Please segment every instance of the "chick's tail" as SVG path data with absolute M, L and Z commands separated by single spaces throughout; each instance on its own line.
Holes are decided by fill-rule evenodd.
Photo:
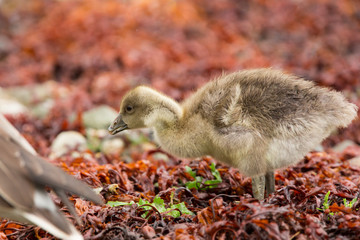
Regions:
M 333 124 L 338 127 L 342 127 L 344 128 L 348 126 L 357 116 L 358 110 L 358 106 L 352 103 L 348 102 L 342 94 L 338 92 L 332 92 L 334 93 L 327 103 L 325 103 L 327 107 L 328 106 L 332 106 L 329 110 L 333 118 L 330 119 L 331 123 L 329 124 Z

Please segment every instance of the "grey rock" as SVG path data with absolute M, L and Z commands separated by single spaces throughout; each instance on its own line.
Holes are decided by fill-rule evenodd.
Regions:
M 102 105 L 85 112 L 83 115 L 83 122 L 86 128 L 105 129 L 109 128 L 108 127 L 116 117 L 118 114 L 115 110 L 108 106 L 104 105 Z
M 32 91 L 32 87 L 28 86 L 26 87 L 20 86 L 22 87 L 11 87 L 6 89 L 6 93 L 16 99 L 23 104 L 28 106 L 32 103 L 34 99 L 34 95 Z
M 83 151 L 87 149 L 87 144 L 86 139 L 83 135 L 78 132 L 74 131 L 66 131 L 59 134 L 52 143 L 51 146 L 51 157 L 58 157 L 63 155 L 73 150 Z
M 50 111 L 53 107 L 55 103 L 53 99 L 48 99 L 34 106 L 31 110 L 32 115 L 36 117 L 41 119 L 46 117 Z
M 169 160 L 169 158 L 166 154 L 159 152 L 157 153 L 156 153 L 152 155 L 153 159 L 158 161 L 163 160 L 161 161 L 168 162 Z
M 351 146 L 355 146 L 358 145 L 354 142 L 350 140 L 344 140 L 333 147 L 333 151 L 340 153 L 344 151 L 347 147 Z
M 125 145 L 124 141 L 120 138 L 108 138 L 103 141 L 101 145 L 101 151 L 106 154 L 113 155 L 119 155 L 123 150 Z
M 348 160 L 350 165 L 353 166 L 360 167 L 360 156 L 356 156 L 358 157 L 355 157 L 351 159 Z
M 28 112 L 27 108 L 23 105 L 15 100 L 9 99 L 0 99 L 0 113 L 4 114 L 13 115 L 24 114 Z
M 325 151 L 324 150 L 324 147 L 320 144 L 314 148 L 313 149 L 312 151 L 321 152 Z
M 52 99 L 54 94 L 58 96 L 63 97 L 62 95 L 64 87 L 61 86 L 57 83 L 53 81 L 47 81 L 46 83 L 28 86 L 20 86 L 7 88 L 6 91 L 8 94 L 15 98 L 22 103 L 27 106 L 32 106 L 35 102 L 39 103 L 44 101 L 48 99 Z
M 1 88 L 0 89 L 0 113 L 5 114 L 11 115 L 24 114 L 28 112 L 28 109 L 22 104 L 14 98 L 8 94 Z

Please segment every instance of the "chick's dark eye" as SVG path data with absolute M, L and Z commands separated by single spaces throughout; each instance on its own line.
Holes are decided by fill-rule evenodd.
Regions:
M 132 112 L 134 108 L 131 106 L 126 106 L 126 109 L 125 107 L 126 112 L 131 113 Z

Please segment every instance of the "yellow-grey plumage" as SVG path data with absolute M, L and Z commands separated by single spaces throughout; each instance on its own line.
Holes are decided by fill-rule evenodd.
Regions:
M 161 147 L 168 152 L 177 156 L 190 158 L 211 155 L 216 159 L 239 169 L 241 173 L 253 178 L 253 194 L 257 198 L 262 200 L 266 184 L 267 193 L 272 193 L 274 189 L 274 170 L 295 163 L 299 160 L 338 127 L 346 127 L 357 116 L 357 107 L 346 100 L 341 93 L 316 86 L 312 82 L 271 69 L 256 69 L 236 72 L 228 75 L 224 75 L 206 84 L 187 99 L 180 104 L 174 100 L 148 87 L 140 86 L 132 90 L 125 95 L 121 103 L 119 116 L 108 129 L 113 134 L 126 129 L 149 127 L 154 129 L 155 136 Z

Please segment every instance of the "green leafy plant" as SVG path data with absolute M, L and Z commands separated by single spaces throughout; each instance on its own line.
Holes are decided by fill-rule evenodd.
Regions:
M 322 208 L 317 208 L 317 210 L 325 212 L 325 210 L 329 209 L 330 205 L 329 197 L 330 195 L 330 191 L 328 191 L 324 197 L 323 206 Z M 332 212 L 329 213 L 330 215 L 334 215 L 334 213 Z
M 204 190 L 217 187 L 218 184 L 222 182 L 222 179 L 219 172 L 216 168 L 215 164 L 213 162 L 210 166 L 211 171 L 213 176 L 214 176 L 215 180 L 207 180 L 203 182 L 203 177 L 199 176 L 196 175 L 196 171 L 195 173 L 190 167 L 186 166 L 185 169 L 186 172 L 196 180 L 190 181 L 185 183 L 185 186 L 189 189 L 195 188 L 198 189 Z M 205 185 L 205 187 L 203 187 L 201 186 Z
M 132 205 L 136 203 L 134 201 L 128 202 L 112 201 L 108 201 L 107 204 L 108 206 L 113 207 L 121 206 Z
M 328 191 L 325 196 L 324 199 L 323 205 L 324 209 L 324 210 L 329 209 L 330 203 L 329 201 L 330 191 Z
M 330 200 L 329 202 L 330 191 L 328 191 L 324 197 L 323 206 L 322 208 L 317 208 L 317 210 L 325 212 L 325 210 L 329 209 L 330 207 Z M 352 208 L 355 203 L 357 200 L 356 196 L 354 199 L 352 199 L 349 203 L 345 197 L 343 200 L 344 206 L 350 208 Z M 331 215 L 332 215 L 336 214 L 333 212 L 328 213 Z
M 356 201 L 357 201 L 357 197 L 356 197 L 353 199 L 349 202 L 348 203 L 347 199 L 344 198 L 343 201 L 345 207 L 352 208 Z
M 177 204 L 173 204 L 173 195 L 172 193 L 171 200 L 171 201 L 169 205 L 171 207 L 166 207 L 166 206 L 163 199 L 162 199 L 158 196 L 155 197 L 152 203 L 146 200 L 144 200 L 140 198 L 138 203 L 133 202 L 135 201 L 127 202 L 111 201 L 107 202 L 107 205 L 112 207 L 121 206 L 125 206 L 130 205 L 137 204 L 137 206 L 142 208 L 147 211 L 141 215 L 144 219 L 148 214 L 148 211 L 152 209 L 153 206 L 155 208 L 161 213 L 167 212 L 166 214 L 171 216 L 175 218 L 181 216 L 181 214 L 185 214 L 194 215 L 194 213 L 189 210 L 186 206 L 184 202 L 179 203 Z M 176 209 L 180 210 L 176 212 Z M 151 207 L 147 205 L 151 205 L 152 207 Z M 175 211 L 171 211 L 171 210 L 175 210 Z

